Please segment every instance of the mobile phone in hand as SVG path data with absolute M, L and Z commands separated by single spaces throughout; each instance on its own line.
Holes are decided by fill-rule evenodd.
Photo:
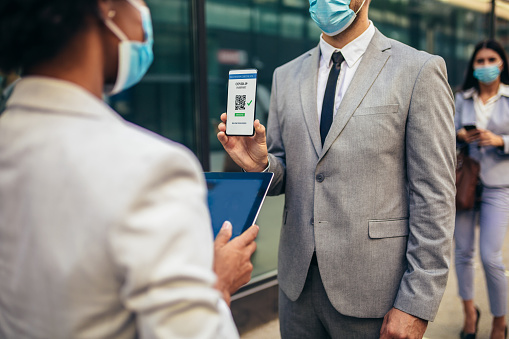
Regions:
M 466 131 L 468 131 L 476 129 L 476 125 L 465 125 L 464 127 Z
M 255 119 L 256 92 L 257 82 L 257 69 L 245 69 L 243 70 L 231 70 L 229 73 L 227 107 L 226 135 L 231 136 L 254 136 L 254 128 L 253 124 Z

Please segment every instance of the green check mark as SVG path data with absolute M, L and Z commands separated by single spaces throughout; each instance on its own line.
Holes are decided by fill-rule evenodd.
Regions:
M 251 104 L 253 100 L 252 100 L 248 103 L 247 104 L 249 107 L 250 105 Z

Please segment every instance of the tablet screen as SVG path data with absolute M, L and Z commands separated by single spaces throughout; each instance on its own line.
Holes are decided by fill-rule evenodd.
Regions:
M 227 220 L 231 222 L 233 227 L 232 238 L 241 234 L 255 222 L 260 209 L 262 205 L 273 175 L 272 173 L 205 173 L 208 190 L 208 202 L 212 223 L 214 238 L 216 237 L 223 224 Z

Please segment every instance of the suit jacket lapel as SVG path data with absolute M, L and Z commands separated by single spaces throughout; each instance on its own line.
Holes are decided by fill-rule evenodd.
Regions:
M 463 110 L 462 112 L 460 124 L 463 126 L 468 125 L 476 125 L 476 120 L 475 106 L 474 102 L 473 93 L 472 92 L 466 96 L 466 98 L 464 94 Z
M 509 98 L 503 95 L 502 95 L 496 103 L 493 109 L 492 115 L 488 121 L 486 128 L 491 131 L 496 131 L 498 135 L 499 131 L 500 132 L 498 127 L 501 125 L 503 126 L 507 119 L 504 117 L 507 111 L 508 104 L 509 102 Z
M 326 139 L 319 159 L 323 157 L 345 127 L 353 114 L 360 104 L 382 70 L 390 56 L 390 51 L 391 46 L 390 41 L 377 30 L 368 47 L 339 107 L 338 111 Z
M 317 81 L 320 53 L 319 46 L 311 50 L 309 56 L 303 61 L 302 70 L 300 77 L 300 95 L 302 104 L 302 108 L 308 130 L 317 155 L 320 155 L 322 147 L 321 144 L 320 133 L 318 121 L 317 104 Z

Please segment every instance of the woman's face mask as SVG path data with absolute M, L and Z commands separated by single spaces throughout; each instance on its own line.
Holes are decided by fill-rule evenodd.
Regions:
M 125 33 L 109 18 L 105 19 L 105 25 L 120 39 L 119 50 L 118 72 L 115 84 L 106 89 L 107 95 L 112 95 L 117 94 L 135 85 L 141 80 L 148 70 L 152 63 L 154 58 L 153 49 L 153 30 L 150 10 L 146 6 L 135 0 L 125 0 L 140 12 L 145 38 L 144 42 L 133 41 L 129 40 Z
M 497 65 L 486 66 L 480 67 L 474 69 L 473 76 L 482 83 L 487 84 L 489 84 L 497 80 L 500 75 L 501 71 L 500 66 L 501 68 L 501 64 L 497 64 Z
M 493 82 L 498 79 L 500 75 L 503 68 L 503 62 L 501 58 L 498 53 L 491 49 L 487 48 L 481 48 L 477 53 L 474 59 L 473 68 L 474 68 L 473 75 L 480 82 L 485 84 L 489 84 Z

